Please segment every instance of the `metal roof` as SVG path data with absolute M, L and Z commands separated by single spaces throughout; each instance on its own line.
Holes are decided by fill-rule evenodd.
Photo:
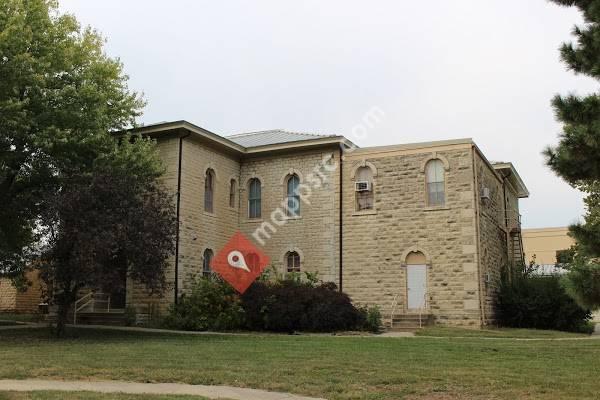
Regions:
M 276 144 L 296 142 L 319 139 L 330 137 L 336 137 L 336 135 L 321 135 L 297 132 L 292 132 L 279 129 L 271 130 L 243 133 L 237 134 L 225 137 L 229 140 L 237 144 L 248 148 Z

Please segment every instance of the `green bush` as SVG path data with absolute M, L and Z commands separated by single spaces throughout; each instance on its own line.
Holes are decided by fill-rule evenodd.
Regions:
M 507 327 L 543 329 L 591 333 L 589 321 L 592 314 L 578 305 L 565 291 L 558 276 L 536 276 L 527 270 L 511 277 L 505 276 L 502 281 L 496 307 L 500 325 Z
M 375 333 L 379 333 L 382 328 L 382 315 L 380 309 L 376 306 L 371 307 L 362 307 L 358 309 L 362 314 L 363 325 L 361 330 L 367 331 Z
M 309 276 L 307 280 L 303 280 L 294 275 L 289 278 L 273 282 L 257 281 L 241 296 L 242 302 L 246 317 L 246 328 L 253 330 L 262 330 L 280 332 L 306 331 L 311 332 L 330 332 L 361 329 L 366 325 L 365 319 L 366 315 L 354 306 L 347 295 L 338 291 L 336 285 L 332 283 L 316 283 L 315 276 Z
M 176 329 L 200 331 L 213 330 L 217 331 L 243 329 L 259 331 L 290 332 L 329 332 L 353 330 L 365 330 L 378 332 L 381 326 L 381 314 L 377 308 L 356 308 L 346 294 L 339 292 L 335 284 L 320 282 L 315 274 L 287 274 L 286 278 L 278 276 L 272 272 L 268 272 L 253 284 L 241 297 L 225 282 L 218 278 L 202 278 L 195 282 L 190 294 L 182 296 L 177 304 L 171 307 L 168 315 L 164 318 L 163 326 Z
M 243 326 L 244 318 L 244 311 L 241 306 L 239 297 L 232 287 L 220 279 L 215 277 L 198 279 L 193 285 L 191 293 L 187 295 L 182 295 L 178 303 L 170 308 L 169 313 L 164 320 L 164 326 L 175 329 L 198 331 L 204 331 L 208 330 L 223 331 L 239 329 Z

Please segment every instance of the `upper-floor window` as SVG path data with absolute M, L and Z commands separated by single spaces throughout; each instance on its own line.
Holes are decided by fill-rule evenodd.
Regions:
M 231 179 L 230 181 L 229 202 L 229 207 L 234 208 L 236 207 L 236 201 L 237 183 L 235 179 Z
M 444 175 L 445 171 L 444 164 L 440 159 L 433 159 L 428 162 L 425 168 L 427 191 L 427 201 L 429 206 L 444 206 L 445 202 L 445 179 Z
M 300 215 L 300 203 L 299 188 L 300 180 L 297 174 L 293 174 L 288 177 L 287 182 L 287 193 L 286 191 L 287 201 L 286 214 L 291 217 Z
M 202 275 L 206 277 L 211 276 L 212 272 L 210 265 L 211 262 L 213 257 L 213 251 L 210 249 L 206 249 L 203 254 L 203 258 Z
M 248 218 L 261 218 L 261 181 L 257 178 L 253 178 L 249 181 L 248 196 Z
M 209 168 L 206 172 L 205 178 L 204 193 L 204 211 L 212 213 L 213 211 L 214 189 L 215 174 L 213 170 Z
M 355 178 L 356 208 L 357 211 L 372 210 L 374 206 L 373 173 L 370 167 L 362 166 L 356 172 Z
M 297 252 L 293 251 L 291 252 L 286 253 L 286 262 L 287 272 L 300 272 L 301 270 L 300 260 L 300 256 Z

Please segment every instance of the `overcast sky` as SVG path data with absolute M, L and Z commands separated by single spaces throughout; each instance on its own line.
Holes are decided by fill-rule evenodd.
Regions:
M 98 29 L 106 38 L 107 54 L 121 58 L 129 75 L 131 88 L 144 92 L 148 104 L 141 122 L 146 123 L 184 119 L 222 135 L 255 130 L 281 128 L 286 130 L 343 134 L 361 146 L 380 145 L 472 137 L 490 160 L 513 161 L 532 195 L 521 202 L 525 227 L 562 226 L 576 221 L 583 212 L 581 196 L 544 166 L 541 152 L 546 145 L 556 143 L 560 128 L 549 105 L 554 93 L 586 93 L 599 89 L 596 81 L 566 71 L 557 50 L 561 42 L 570 40 L 570 30 L 582 17 L 573 9 L 562 8 L 543 0 L 433 0 L 425 2 L 403 1 L 236 1 L 62 0 L 61 9 L 75 14 L 82 23 Z M 373 106 L 385 111 L 385 117 L 361 140 L 351 137 L 352 129 Z

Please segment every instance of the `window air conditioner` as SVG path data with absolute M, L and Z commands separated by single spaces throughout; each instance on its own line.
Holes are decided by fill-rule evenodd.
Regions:
M 490 193 L 490 189 L 487 187 L 483 187 L 481 191 L 481 198 L 489 200 L 491 198 Z
M 371 189 L 371 183 L 367 181 L 358 181 L 357 183 L 356 181 L 355 188 L 356 192 L 361 192 L 370 191 Z

